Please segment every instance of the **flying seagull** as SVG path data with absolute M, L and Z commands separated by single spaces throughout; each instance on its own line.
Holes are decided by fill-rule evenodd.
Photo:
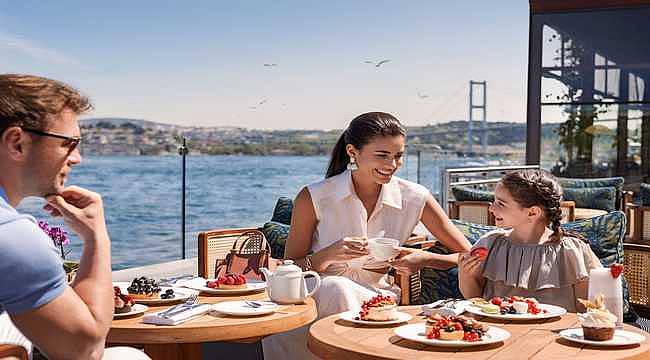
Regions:
M 266 67 L 274 67 L 279 65 L 275 63 L 274 63 L 264 63 L 263 66 Z
M 256 109 L 262 105 L 267 102 L 267 99 L 265 99 L 261 101 L 256 105 L 252 106 L 250 106 L 250 109 Z
M 373 64 L 376 66 L 374 67 L 379 67 L 384 64 L 391 61 L 390 59 L 385 59 L 376 63 L 373 61 L 368 60 L 364 61 L 364 63 Z

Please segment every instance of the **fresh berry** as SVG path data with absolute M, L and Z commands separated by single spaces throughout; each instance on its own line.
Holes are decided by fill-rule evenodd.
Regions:
M 495 297 L 491 299 L 491 303 L 495 305 L 500 306 L 502 302 L 502 299 L 499 297 Z
M 610 271 L 613 277 L 614 278 L 618 278 L 620 275 L 624 270 L 623 264 L 615 263 L 610 266 Z

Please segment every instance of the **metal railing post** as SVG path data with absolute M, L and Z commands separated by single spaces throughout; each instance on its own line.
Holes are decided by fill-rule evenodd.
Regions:
M 181 208 L 182 212 L 182 249 L 182 259 L 186 259 L 186 243 L 185 238 L 186 234 L 185 230 L 186 230 L 186 184 L 186 157 L 188 150 L 186 144 L 186 139 L 183 135 L 182 140 L 182 144 L 179 148 L 179 153 L 182 157 L 182 204 Z

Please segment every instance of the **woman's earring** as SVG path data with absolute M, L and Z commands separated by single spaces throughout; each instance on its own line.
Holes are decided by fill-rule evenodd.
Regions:
M 358 167 L 356 161 L 354 157 L 350 157 L 350 161 L 347 166 L 347 169 L 352 171 L 353 170 L 358 170 Z

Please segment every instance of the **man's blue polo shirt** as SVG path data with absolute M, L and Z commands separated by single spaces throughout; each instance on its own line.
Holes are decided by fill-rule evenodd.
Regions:
M 0 312 L 5 310 L 10 314 L 17 314 L 32 310 L 48 303 L 63 293 L 67 285 L 62 260 L 51 239 L 39 228 L 36 220 L 30 215 L 18 213 L 9 203 L 5 191 L 0 186 Z

